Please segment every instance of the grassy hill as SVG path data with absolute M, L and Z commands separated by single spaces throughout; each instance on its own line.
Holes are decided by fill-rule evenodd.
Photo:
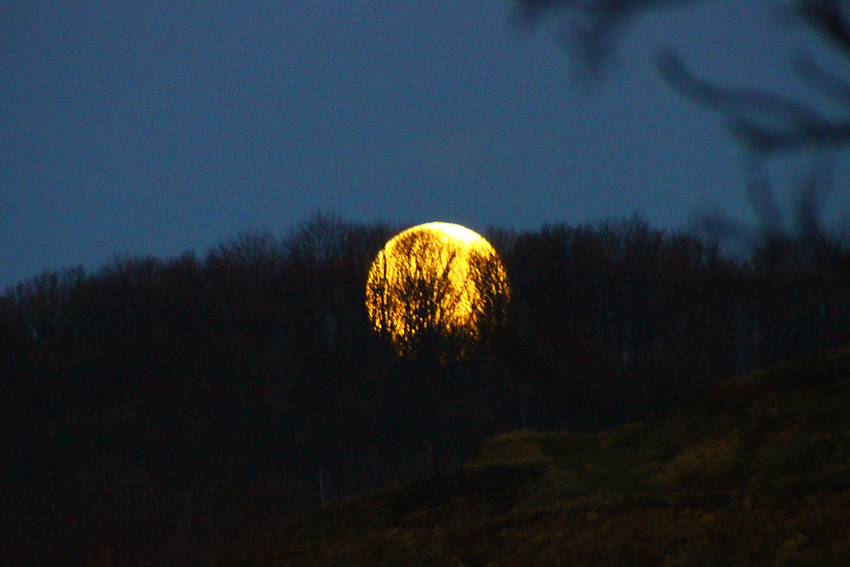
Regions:
M 850 565 L 850 347 L 816 355 L 728 382 L 698 403 L 597 436 L 520 431 L 487 441 L 476 458 L 461 468 L 389 491 L 328 505 L 300 519 L 275 536 L 253 560 L 259 565 L 338 566 L 611 566 Z

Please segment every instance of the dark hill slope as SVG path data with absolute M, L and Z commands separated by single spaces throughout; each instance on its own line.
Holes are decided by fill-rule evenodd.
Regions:
M 526 565 L 577 566 L 850 565 L 850 347 L 813 356 L 728 382 L 699 403 L 600 435 L 580 435 L 521 431 L 488 441 L 475 459 L 459 469 L 388 491 L 327 506 L 289 526 L 271 545 L 271 556 L 253 557 L 257 564 L 312 566 L 515 566 Z

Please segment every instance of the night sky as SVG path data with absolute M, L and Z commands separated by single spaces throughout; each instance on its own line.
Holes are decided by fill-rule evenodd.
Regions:
M 93 270 L 117 254 L 173 256 L 192 249 L 200 253 L 242 230 L 267 229 L 280 235 L 315 212 L 335 212 L 345 220 L 408 225 L 436 220 L 459 223 L 479 231 L 489 226 L 532 230 L 547 222 L 581 223 L 642 212 L 656 227 L 686 227 L 692 216 L 712 205 L 745 222 L 753 219 L 743 191 L 743 152 L 724 131 L 722 118 L 668 90 L 653 65 L 660 48 L 675 47 L 695 74 L 725 85 L 756 86 L 815 102 L 814 94 L 795 84 L 789 60 L 808 47 L 821 61 L 846 73 L 848 67 L 803 30 L 779 27 L 774 16 L 775 1 L 715 1 L 643 18 L 619 47 L 619 61 L 598 85 L 581 81 L 568 51 L 557 41 L 565 22 L 554 18 L 533 29 L 518 29 L 508 0 L 442 0 L 403 2 L 384 0 L 237 2 L 210 1 L 146 2 L 65 0 L 32 2 L 10 0 L 0 5 L 0 290 L 43 271 L 82 264 Z M 772 165 L 775 185 L 785 203 L 792 175 L 802 171 L 803 161 Z M 828 221 L 850 209 L 847 187 L 839 182 L 828 205 Z M 839 176 L 846 178 L 847 164 L 840 161 Z

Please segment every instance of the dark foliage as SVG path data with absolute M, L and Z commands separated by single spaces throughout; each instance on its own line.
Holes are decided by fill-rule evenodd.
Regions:
M 218 545 L 260 536 L 264 524 L 331 500 L 390 485 L 462 462 L 484 437 L 523 427 L 594 431 L 639 418 L 652 411 L 697 397 L 718 380 L 840 343 L 850 327 L 850 290 L 809 247 L 792 246 L 778 254 L 767 246 L 746 260 L 724 257 L 714 242 L 690 234 L 655 230 L 638 217 L 594 226 L 549 226 L 530 234 L 491 230 L 490 239 L 505 261 L 512 285 L 512 301 L 504 328 L 470 359 L 442 364 L 426 357 L 404 361 L 371 329 L 363 299 L 370 261 L 392 233 L 389 227 L 350 224 L 333 217 L 316 217 L 280 239 L 268 234 L 246 232 L 199 257 L 191 253 L 174 259 L 120 258 L 92 274 L 80 268 L 42 275 L 8 290 L 0 299 L 0 504 L 5 511 L 0 549 L 23 564 L 92 563 L 105 554 L 124 565 L 196 563 L 201 552 L 214 555 Z

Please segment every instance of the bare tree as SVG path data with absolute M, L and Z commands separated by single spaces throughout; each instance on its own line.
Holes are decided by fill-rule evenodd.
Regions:
M 850 81 L 818 63 L 811 55 L 800 56 L 793 62 L 798 80 L 847 112 L 838 117 L 825 116 L 814 104 L 750 88 L 719 86 L 703 79 L 688 69 L 677 52 L 667 51 L 659 55 L 657 64 L 662 77 L 672 89 L 698 104 L 724 115 L 730 132 L 751 158 L 745 188 L 760 222 L 755 238 L 761 244 L 782 248 L 792 241 L 821 247 L 823 251 L 835 249 L 826 245 L 826 231 L 822 223 L 823 207 L 832 184 L 832 151 L 850 146 Z M 594 77 L 601 78 L 606 67 L 615 57 L 617 46 L 634 22 L 652 12 L 685 7 L 705 0 L 515 0 L 519 23 L 532 26 L 547 17 L 562 17 L 565 45 L 571 48 L 578 63 Z M 850 58 L 850 8 L 844 0 L 797 0 L 783 5 L 779 13 L 789 22 L 807 26 L 846 57 Z M 797 192 L 794 223 L 788 228 L 762 167 L 768 158 L 789 153 L 813 155 L 812 164 L 806 175 L 795 181 Z M 751 231 L 730 221 L 724 214 L 702 214 L 697 219 L 699 226 L 741 237 Z M 840 261 L 850 276 L 847 258 Z
M 482 250 L 447 247 L 439 235 L 430 231 L 404 232 L 391 242 L 391 249 L 379 252 L 367 285 L 367 300 L 376 329 L 393 342 L 400 354 L 410 357 L 435 354 L 442 360 L 469 355 L 481 341 L 483 333 L 503 322 L 508 298 L 506 275 L 497 256 Z

